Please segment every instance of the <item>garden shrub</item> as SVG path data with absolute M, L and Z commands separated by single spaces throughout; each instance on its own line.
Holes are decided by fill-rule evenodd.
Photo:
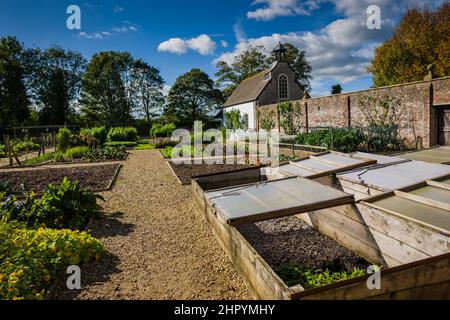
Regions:
M 40 145 L 34 142 L 30 139 L 28 139 L 21 141 L 22 140 L 18 140 L 12 141 L 13 151 L 16 153 L 27 151 L 39 150 L 40 149 Z
M 138 140 L 138 136 L 137 131 L 135 128 L 131 127 L 116 127 L 110 129 L 108 135 L 108 141 L 113 141 L 124 142 L 126 141 L 131 142 L 135 142 Z
M 153 138 L 162 138 L 171 137 L 172 133 L 176 130 L 176 125 L 172 123 L 166 124 L 164 125 L 159 123 L 155 123 L 150 130 L 150 137 Z
M 103 145 L 107 140 L 108 136 L 108 132 L 105 126 L 100 126 L 102 127 L 95 127 L 90 129 L 91 135 L 95 138 L 99 145 Z
M 399 126 L 394 124 L 371 124 L 364 129 L 365 139 L 369 151 L 374 152 L 380 152 L 389 151 L 400 150 L 404 148 L 404 140 L 400 138 L 399 130 Z
M 64 156 L 65 155 L 61 152 L 57 152 L 53 154 L 53 159 L 57 162 L 63 162 L 65 161 Z
M 58 150 L 62 152 L 66 152 L 70 147 L 71 139 L 71 132 L 69 129 L 65 128 L 61 128 L 56 136 Z
M 107 142 L 108 136 L 108 131 L 105 126 L 100 126 L 102 127 L 85 128 L 80 131 L 80 135 L 85 144 L 89 146 L 95 145 L 96 146 L 100 146 Z
M 85 139 L 85 137 L 80 134 L 73 134 L 71 135 L 70 148 L 82 146 L 84 146 L 88 145 Z
M 45 292 L 52 280 L 56 279 L 67 266 L 85 264 L 92 260 L 99 260 L 104 250 L 101 242 L 84 232 L 65 230 L 56 230 L 41 228 L 37 230 L 30 230 L 16 227 L 10 224 L 0 223 L 0 300 L 43 299 Z
M 303 268 L 292 264 L 287 264 L 282 266 L 277 272 L 281 279 L 289 286 L 302 285 L 306 289 L 316 288 L 332 284 L 341 281 L 364 276 L 367 272 L 365 270 L 357 268 L 350 272 L 342 271 L 338 272 L 327 269 L 324 270 L 320 269 Z
M 81 190 L 78 182 L 72 183 L 65 177 L 60 185 L 49 185 L 45 188 L 42 198 L 37 198 L 34 193 L 27 193 L 25 201 L 17 201 L 16 196 L 10 196 L 0 205 L 0 217 L 2 222 L 16 222 L 25 223 L 28 228 L 35 228 L 41 226 L 60 229 L 64 228 L 77 229 L 81 229 L 85 227 L 89 219 L 95 216 L 100 208 L 96 200 L 104 198 L 91 192 Z
M 13 194 L 12 193 L 13 191 L 11 187 L 8 182 L 9 181 L 0 181 L 0 194 L 7 195 Z M 0 200 L 1 202 L 1 198 Z
M 75 159 L 81 159 L 89 152 L 89 148 L 85 146 L 81 146 L 77 147 L 71 148 L 66 151 L 64 155 L 66 158 Z
M 5 157 L 6 157 L 6 150 L 5 145 L 0 144 L 0 158 Z

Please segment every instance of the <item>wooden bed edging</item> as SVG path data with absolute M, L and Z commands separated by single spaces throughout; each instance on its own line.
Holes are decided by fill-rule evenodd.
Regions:
M 248 288 L 256 299 L 273 300 L 289 300 L 292 292 L 287 286 L 256 251 L 240 233 L 235 227 L 226 224 L 219 221 L 217 212 L 211 207 L 209 202 L 204 195 L 202 189 L 196 180 L 192 180 L 192 188 L 194 197 L 194 201 L 199 211 L 215 236 L 221 247 L 225 252 L 239 274 L 246 284 Z
M 303 292 L 293 293 L 292 298 L 297 299 L 376 299 L 380 298 L 387 299 L 393 299 L 397 298 L 406 299 L 418 299 L 418 289 L 428 287 L 422 299 L 446 299 L 450 298 L 450 253 L 383 270 L 381 270 L 381 290 L 369 290 L 367 286 L 367 281 L 370 275 L 362 277 L 339 282 L 328 286 L 308 290 Z
M 443 237 L 428 230 L 409 222 L 391 216 L 378 213 L 377 217 L 393 219 L 403 224 L 402 229 L 393 236 L 379 226 L 371 231 L 385 237 L 384 242 L 389 245 L 390 238 L 396 250 L 389 252 L 393 257 L 390 264 L 382 264 L 388 268 L 381 271 L 381 290 L 368 290 L 367 281 L 370 275 L 337 283 L 319 288 L 306 290 L 301 286 L 288 287 L 254 248 L 236 228 L 227 224 L 223 219 L 223 214 L 216 208 L 212 207 L 201 186 L 196 179 L 192 179 L 192 187 L 195 204 L 203 216 L 219 243 L 250 290 L 255 297 L 261 299 L 291 300 L 304 299 L 345 299 L 349 300 L 364 299 L 435 299 L 450 298 L 450 254 L 448 250 L 448 241 L 436 246 L 433 252 L 427 255 L 421 254 L 414 256 L 408 261 L 403 251 L 412 244 L 407 238 L 412 235 L 406 231 L 412 228 L 420 228 L 421 236 L 425 238 L 432 236 L 430 242 L 424 243 L 424 248 L 428 248 L 433 243 Z M 364 215 L 361 221 L 350 214 L 346 219 L 354 224 L 358 223 L 363 224 L 368 216 Z M 333 232 L 342 232 L 343 225 L 330 224 L 328 228 Z M 412 252 L 426 249 L 417 249 L 423 239 L 416 239 L 415 246 L 408 249 Z M 403 232 L 407 233 L 404 240 L 394 240 Z M 347 243 L 346 247 L 355 252 L 355 248 Z M 351 232 L 354 239 L 359 240 L 358 235 Z M 333 234 L 323 233 L 334 239 Z M 337 208 L 316 211 L 338 210 Z M 357 205 L 345 205 L 340 207 L 357 206 Z M 376 223 L 389 223 L 383 220 Z M 208 176 L 201 178 L 207 180 Z

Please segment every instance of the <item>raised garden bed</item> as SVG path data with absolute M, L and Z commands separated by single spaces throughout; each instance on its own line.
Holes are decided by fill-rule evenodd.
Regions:
M 33 191 L 38 194 L 42 192 L 49 183 L 58 184 L 66 177 L 72 181 L 78 181 L 82 189 L 89 190 L 96 192 L 108 190 L 111 186 L 122 164 L 115 163 L 111 164 L 86 166 L 68 167 L 57 167 L 45 168 L 45 167 L 30 169 L 4 170 L 0 172 L 0 181 L 6 181 L 13 190 L 14 193 L 20 193 L 22 183 L 28 191 Z
M 231 165 L 223 164 L 216 164 L 212 165 L 206 164 L 198 165 L 192 164 L 176 164 L 171 161 L 168 162 L 174 173 L 178 178 L 181 184 L 185 185 L 189 185 L 193 177 L 212 174 L 216 173 L 220 173 L 233 171 L 241 169 L 253 167 L 252 165 L 248 165 L 230 164 Z
M 195 204 L 231 261 L 256 298 L 289 300 L 306 299 L 450 299 L 450 254 L 447 250 L 442 253 L 437 250 L 421 256 L 408 257 L 414 236 L 419 237 L 414 241 L 428 241 L 417 227 L 409 222 L 403 225 L 396 224 L 393 228 L 385 228 L 383 234 L 361 222 L 361 228 L 355 227 L 358 222 L 358 216 L 343 211 L 356 207 L 354 202 L 345 204 L 344 197 L 324 197 L 326 186 L 314 187 L 318 182 L 297 178 L 279 180 L 275 183 L 268 181 L 264 169 L 251 168 L 230 173 L 198 177 L 191 182 Z M 353 267 L 363 267 L 366 263 L 359 256 L 366 258 L 371 264 L 381 266 L 381 290 L 370 290 L 367 285 L 368 275 L 355 274 L 350 277 L 341 277 L 342 281 L 327 282 L 321 286 L 311 288 L 300 283 L 296 285 L 279 268 L 289 262 L 308 267 L 339 267 L 345 271 Z M 384 220 L 379 223 L 389 227 L 390 216 L 382 212 L 371 212 L 372 219 Z M 304 224 L 293 220 L 303 216 L 306 223 L 323 235 L 313 235 Z M 403 233 L 403 242 L 396 250 L 398 242 L 394 233 Z M 341 220 L 338 213 L 350 215 L 347 220 Z M 387 261 L 383 258 L 390 254 L 396 261 Z M 281 190 L 280 197 L 273 196 L 273 190 Z M 313 193 L 315 200 L 310 201 L 309 191 Z M 376 250 L 380 255 L 371 255 L 370 250 Z M 292 179 L 299 179 L 300 185 L 295 185 Z M 331 240 L 344 244 L 347 249 Z M 251 206 L 242 203 L 251 202 Z M 272 219 L 291 217 L 277 220 Z

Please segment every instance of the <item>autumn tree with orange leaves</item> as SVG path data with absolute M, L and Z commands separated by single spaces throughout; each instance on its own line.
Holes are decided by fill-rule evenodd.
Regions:
M 373 76 L 374 87 L 392 85 L 423 80 L 425 76 L 429 73 L 428 65 L 433 65 L 433 72 L 436 77 L 450 76 L 450 2 L 447 1 L 434 11 L 427 8 L 421 10 L 416 8 L 408 10 L 402 19 L 392 38 L 376 49 L 375 56 L 369 69 Z

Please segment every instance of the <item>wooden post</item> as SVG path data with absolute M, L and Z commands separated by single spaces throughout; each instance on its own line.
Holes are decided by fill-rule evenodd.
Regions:
M 10 136 L 8 135 L 6 135 L 5 138 L 5 145 L 9 160 L 9 164 L 12 168 L 13 164 L 12 149 L 12 148 L 10 140 Z

